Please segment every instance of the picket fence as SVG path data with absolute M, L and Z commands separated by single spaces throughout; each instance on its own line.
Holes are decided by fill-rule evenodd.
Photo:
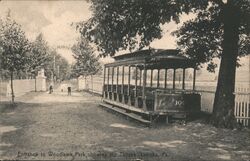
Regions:
M 250 126 L 250 94 L 248 93 L 235 93 L 235 102 L 234 113 L 237 120 L 237 121 L 245 126 Z

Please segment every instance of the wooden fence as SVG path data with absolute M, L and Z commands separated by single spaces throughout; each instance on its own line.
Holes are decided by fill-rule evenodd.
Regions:
M 235 93 L 235 102 L 234 113 L 237 120 L 237 121 L 245 126 L 250 126 L 250 93 Z
M 236 118 L 238 122 L 245 126 L 250 126 L 250 93 L 246 91 L 248 90 L 242 90 L 245 92 L 236 92 L 235 95 L 235 100 L 234 113 Z M 209 112 L 207 113 L 212 113 L 213 109 L 213 105 L 215 94 L 215 92 L 211 91 L 199 91 L 199 92 L 201 95 L 201 107 L 202 111 Z

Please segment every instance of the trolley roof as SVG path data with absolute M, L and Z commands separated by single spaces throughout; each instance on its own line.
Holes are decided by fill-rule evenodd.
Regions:
M 136 66 L 142 69 L 145 67 L 147 69 L 159 69 L 176 68 L 174 69 L 181 68 L 195 68 L 196 64 L 194 61 L 184 56 L 180 55 L 178 50 L 172 49 L 167 50 L 161 49 L 149 49 L 147 50 L 142 50 L 113 57 L 115 60 L 115 62 L 108 64 L 104 65 L 107 67 L 124 66 L 128 66 L 128 65 L 132 66 Z

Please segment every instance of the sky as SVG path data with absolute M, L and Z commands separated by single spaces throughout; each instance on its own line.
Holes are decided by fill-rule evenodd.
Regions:
M 91 11 L 89 10 L 90 4 L 84 0 L 57 0 L 49 1 L 45 0 L 39 1 L 33 0 L 23 0 L 19 1 L 11 0 L 4 0 L 0 2 L 0 13 L 1 17 L 5 17 L 9 9 L 11 10 L 11 15 L 22 27 L 25 32 L 27 37 L 32 41 L 40 33 L 42 33 L 49 45 L 55 47 L 63 45 L 66 46 L 71 46 L 75 43 L 77 38 L 79 35 L 71 25 L 72 22 L 87 21 L 91 16 Z M 175 40 L 176 39 L 169 34 L 176 29 L 177 25 L 175 23 L 171 23 L 163 26 L 163 39 L 152 42 L 151 47 L 156 48 L 165 48 L 171 49 L 176 48 Z M 71 51 L 66 49 L 58 49 L 58 52 L 66 58 L 70 63 L 73 59 Z M 119 53 L 127 52 L 128 51 L 123 51 Z M 187 15 L 184 19 L 188 19 Z
M 0 17 L 5 17 L 9 9 L 11 10 L 11 16 L 21 25 L 27 36 L 29 40 L 33 40 L 41 33 L 44 35 L 45 39 L 49 44 L 50 46 L 55 48 L 59 46 L 72 46 L 80 35 L 75 29 L 75 28 L 71 26 L 72 22 L 87 21 L 92 15 L 89 9 L 90 5 L 87 1 L 83 0 L 51 0 L 53 1 L 45 0 L 21 0 L 17 1 L 13 0 L 2 0 L 0 3 Z M 153 41 L 150 45 L 150 47 L 155 48 L 168 49 L 172 49 L 176 48 L 176 39 L 170 33 L 180 27 L 181 23 L 177 25 L 173 22 L 162 26 L 163 32 L 163 36 L 161 39 Z M 57 49 L 58 53 L 64 57 L 71 63 L 74 61 L 71 50 L 67 49 Z M 240 69 L 247 70 L 249 73 L 249 57 L 241 59 L 243 65 Z M 181 22 L 189 19 L 193 17 L 193 15 L 185 15 L 181 17 Z M 106 63 L 112 60 L 110 58 L 102 59 L 102 62 Z M 129 51 L 123 51 L 117 54 L 119 54 Z M 218 69 L 215 71 L 218 72 Z
M 49 45 L 55 48 L 63 45 L 67 46 L 71 46 L 75 43 L 79 33 L 76 32 L 75 28 L 71 26 L 71 23 L 74 22 L 84 21 L 91 17 L 91 13 L 89 10 L 89 4 L 85 1 L 43 1 L 33 1 L 29 0 L 23 1 L 4 1 L 4 0 L 0 2 L 0 13 L 1 17 L 5 17 L 8 10 L 10 8 L 12 18 L 22 25 L 22 28 L 25 32 L 29 40 L 34 40 L 39 33 L 42 33 Z M 58 52 L 66 58 L 70 62 L 74 61 L 70 50 L 62 49 L 58 49 Z

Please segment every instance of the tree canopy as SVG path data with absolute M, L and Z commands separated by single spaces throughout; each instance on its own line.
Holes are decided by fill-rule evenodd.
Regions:
M 72 49 L 73 55 L 74 53 L 73 57 L 74 57 L 76 61 L 72 68 L 72 75 L 76 77 L 78 77 L 82 75 L 84 76 L 93 75 L 97 73 L 101 68 L 101 66 L 99 62 L 98 63 L 99 57 L 95 56 L 93 49 L 89 44 L 84 38 L 80 38 L 77 43 L 78 44 L 73 45 Z
M 70 77 L 70 65 L 66 59 L 59 54 L 54 50 L 52 53 L 51 57 L 52 55 L 52 57 L 55 56 L 55 68 L 54 75 L 55 75 L 57 79 L 63 80 L 71 78 Z M 53 64 L 52 62 L 49 64 Z M 53 60 L 52 58 L 51 60 Z
M 195 62 L 202 63 L 209 62 L 207 70 L 214 71 L 214 68 L 218 66 L 213 61 L 214 58 L 221 58 L 222 51 L 223 49 L 222 45 L 224 29 L 224 19 L 230 19 L 230 17 L 223 17 L 224 7 L 220 6 L 224 4 L 211 3 L 211 5 L 205 10 L 200 11 L 197 13 L 197 17 L 184 23 L 184 25 L 177 31 L 172 34 L 176 35 L 179 39 L 178 40 L 178 46 L 181 51 L 185 54 L 197 61 Z M 246 1 L 236 2 L 236 1 L 232 3 L 234 3 L 239 9 L 241 20 L 240 18 L 239 33 L 239 46 L 238 57 L 244 56 L 250 54 L 250 48 L 249 25 L 250 27 L 249 21 L 250 3 Z
M 24 69 L 25 67 L 25 63 L 27 63 L 28 59 L 27 55 L 30 50 L 30 44 L 28 40 L 25 35 L 24 31 L 20 28 L 22 27 L 9 17 L 5 18 L 7 19 L 1 20 L 0 21 L 0 38 L 1 56 L 0 54 L 1 60 L 1 68 L 4 69 L 8 70 L 12 72 L 16 71 L 20 71 Z
M 49 61 L 50 56 L 49 58 L 50 51 L 49 47 L 47 43 L 44 39 L 42 34 L 41 33 L 36 37 L 35 41 L 31 43 L 31 51 L 30 51 L 28 56 L 29 62 L 27 64 L 27 70 L 32 73 L 34 74 L 38 73 L 36 72 L 42 68 L 45 68 Z
M 193 58 L 199 63 L 210 62 L 216 57 L 220 57 L 222 49 L 221 45 L 222 41 L 223 27 L 222 13 L 225 7 L 225 3 L 221 0 L 211 0 L 197 1 L 193 0 L 189 1 L 183 0 L 176 0 L 172 1 L 166 0 L 157 0 L 153 1 L 147 0 L 127 0 L 123 1 L 119 0 L 91 0 L 92 4 L 91 8 L 94 16 L 86 22 L 79 23 L 78 27 L 83 35 L 96 44 L 103 55 L 112 55 L 119 50 L 128 49 L 133 50 L 140 49 L 150 44 L 155 39 L 160 39 L 162 36 L 162 30 L 161 25 L 173 21 L 179 23 L 181 14 L 195 13 L 197 17 L 184 23 L 184 24 L 179 30 L 174 33 L 179 39 L 178 46 L 184 53 Z M 249 19 L 250 13 L 249 0 L 244 0 L 240 1 L 236 0 L 230 0 L 238 9 L 240 13 L 240 50 L 239 55 L 244 55 L 249 54 L 249 36 L 250 24 Z

